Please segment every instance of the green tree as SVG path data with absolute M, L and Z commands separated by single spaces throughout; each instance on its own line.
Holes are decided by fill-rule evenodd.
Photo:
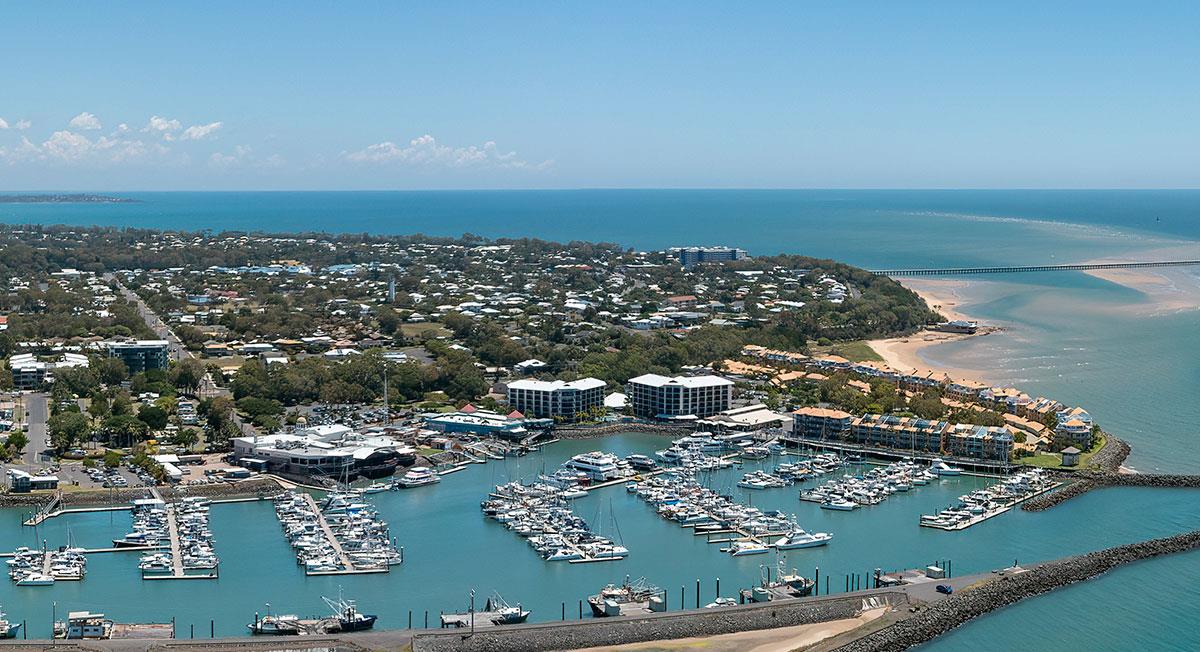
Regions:
M 48 420 L 47 425 L 53 447 L 60 452 L 73 448 L 85 440 L 90 430 L 87 417 L 77 412 L 61 412 L 52 416 Z
M 111 386 L 118 385 L 128 379 L 129 375 L 128 370 L 123 361 L 118 358 L 110 357 L 105 357 L 94 360 L 93 367 L 100 381 L 106 385 Z
M 16 431 L 8 435 L 5 446 L 12 451 L 14 456 L 19 456 L 28 444 L 28 437 L 24 432 Z
M 137 418 L 148 426 L 149 430 L 160 430 L 166 427 L 168 420 L 168 416 L 165 410 L 159 407 L 152 405 L 145 405 L 138 410 Z

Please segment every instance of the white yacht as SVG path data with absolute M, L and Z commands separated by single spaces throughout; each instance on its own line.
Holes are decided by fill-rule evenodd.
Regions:
M 427 467 L 418 466 L 410 469 L 396 481 L 396 485 L 402 488 L 413 488 L 433 484 L 440 482 L 440 477 Z
M 938 476 L 957 476 L 961 475 L 962 471 L 960 468 L 954 467 L 948 464 L 939 458 L 932 459 L 929 471 Z
M 727 550 L 733 557 L 768 553 L 770 549 L 769 545 L 752 540 L 734 542 Z
M 599 451 L 577 455 L 562 464 L 563 468 L 584 473 L 592 482 L 604 482 L 621 477 L 620 460 L 614 455 Z
M 816 547 L 825 545 L 833 538 L 832 534 L 823 532 L 817 533 L 810 533 L 806 532 L 802 529 L 797 528 L 792 530 L 774 543 L 774 547 L 778 550 L 786 550 Z

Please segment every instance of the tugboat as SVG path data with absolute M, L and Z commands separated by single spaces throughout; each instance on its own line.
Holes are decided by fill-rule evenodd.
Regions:
M 649 608 L 651 598 L 657 597 L 662 593 L 661 589 L 647 583 L 644 578 L 640 578 L 632 583 L 627 575 L 624 581 L 620 586 L 611 584 L 607 585 L 597 594 L 591 596 L 587 599 L 595 617 L 618 615 L 624 606 Z
M 359 613 L 353 600 L 348 601 L 343 599 L 339 590 L 338 600 L 333 600 L 323 596 L 324 601 L 334 612 L 331 618 L 336 620 L 337 624 L 334 631 L 343 632 L 363 631 L 372 629 L 377 619 L 376 615 Z
M 13 624 L 6 620 L 6 613 L 4 613 L 2 607 L 0 607 L 0 639 L 7 639 L 16 638 L 19 634 L 22 625 L 19 623 Z
M 269 602 L 266 606 L 266 614 L 260 618 L 259 614 L 255 613 L 255 621 L 247 626 L 253 635 L 298 635 L 300 631 L 299 617 L 292 615 L 271 615 Z

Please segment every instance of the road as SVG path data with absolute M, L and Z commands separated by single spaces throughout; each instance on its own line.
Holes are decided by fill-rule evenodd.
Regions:
M 130 302 L 134 304 L 139 314 L 154 333 L 160 338 L 168 342 L 168 356 L 171 361 L 180 362 L 188 358 L 196 357 L 195 354 L 185 348 L 181 341 L 166 323 L 135 293 L 127 288 L 110 272 L 103 276 L 107 281 L 115 283 L 122 295 Z M 198 397 L 230 396 L 229 391 L 218 386 L 208 372 L 201 380 L 197 393 Z M 251 424 L 244 422 L 235 410 L 232 418 L 244 436 L 256 436 L 257 432 Z
M 48 428 L 47 424 L 49 413 L 47 396 L 43 393 L 31 393 L 24 396 L 25 418 L 28 425 L 28 443 L 23 454 L 23 462 L 31 466 L 37 463 L 40 453 L 49 448 L 45 443 L 48 436 Z

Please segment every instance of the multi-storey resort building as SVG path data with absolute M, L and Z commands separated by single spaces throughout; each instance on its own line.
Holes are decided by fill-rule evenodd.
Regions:
M 507 400 L 509 406 L 527 416 L 571 422 L 577 421 L 581 416 L 595 410 L 603 409 L 605 382 L 595 378 L 586 378 L 569 382 L 526 379 L 514 381 L 507 385 Z
M 654 374 L 646 374 L 629 380 L 626 387 L 628 399 L 635 415 L 645 418 L 674 419 L 684 417 L 704 418 L 729 409 L 733 382 L 715 375 L 670 378 Z

